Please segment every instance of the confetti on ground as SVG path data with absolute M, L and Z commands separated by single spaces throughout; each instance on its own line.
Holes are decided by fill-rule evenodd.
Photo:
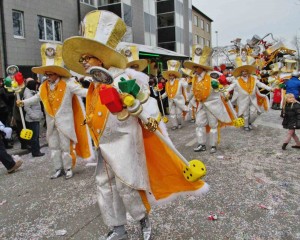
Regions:
M 60 230 L 56 230 L 55 233 L 57 236 L 63 236 L 68 232 L 64 229 Z

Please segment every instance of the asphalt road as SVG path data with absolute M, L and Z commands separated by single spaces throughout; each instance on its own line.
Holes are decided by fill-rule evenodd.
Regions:
M 238 128 L 229 127 L 222 129 L 220 142 L 217 153 L 211 155 L 209 151 L 202 153 L 196 153 L 192 150 L 197 144 L 195 138 L 195 125 L 189 122 L 185 122 L 182 129 L 173 131 L 169 129 L 170 136 L 179 151 L 188 159 L 200 159 L 207 165 L 207 175 L 204 180 L 211 186 L 208 194 L 200 198 L 191 196 L 178 199 L 167 205 L 153 208 L 150 216 L 153 229 L 153 238 L 158 240 L 175 239 L 200 240 L 205 239 L 243 239 L 247 240 L 284 239 L 300 239 L 300 193 L 300 157 L 298 149 L 292 149 L 290 143 L 286 151 L 280 150 L 286 132 L 281 125 L 280 111 L 272 110 L 260 116 L 255 123 L 255 127 L 250 133 Z M 49 180 L 51 165 L 48 148 L 44 146 L 41 150 L 47 154 L 40 158 L 31 158 L 30 153 L 21 156 L 24 161 L 22 168 L 18 172 L 8 175 L 2 164 L 0 168 L 0 239 L 27 239 L 59 239 L 94 240 L 106 234 L 109 230 L 103 223 L 96 201 L 95 193 L 94 174 L 95 167 L 82 161 L 78 163 L 74 177 L 68 181 L 63 178 L 55 180 Z M 131 239 L 142 239 L 138 224 L 128 216 L 128 224 L 126 228 Z M 214 221 L 207 219 L 211 213 L 217 214 L 218 219 Z M 15 149 L 10 150 L 11 153 L 25 153 L 18 151 L 17 144 Z M 41 138 L 42 144 L 46 140 Z

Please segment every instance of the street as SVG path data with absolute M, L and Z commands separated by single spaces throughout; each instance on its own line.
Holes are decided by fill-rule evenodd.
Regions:
M 207 175 L 204 179 L 210 186 L 210 191 L 201 198 L 191 196 L 178 199 L 167 205 L 154 207 L 150 215 L 153 232 L 152 239 L 163 240 L 170 239 L 174 240 L 185 239 L 189 240 L 242 239 L 252 240 L 279 239 L 300 239 L 300 204 L 300 160 L 299 149 L 290 148 L 294 144 L 293 139 L 288 146 L 286 151 L 280 150 L 287 131 L 281 125 L 280 111 L 271 110 L 267 113 L 263 113 L 256 121 L 254 129 L 248 132 L 234 127 L 229 127 L 221 129 L 221 141 L 215 154 L 209 154 L 209 146 L 206 152 L 197 153 L 192 150 L 197 144 L 195 137 L 195 123 L 184 122 L 182 129 L 172 131 L 168 125 L 169 135 L 178 149 L 188 160 L 199 159 L 205 163 L 207 168 Z M 79 161 L 73 179 L 67 180 L 62 177 L 55 180 L 49 180 L 52 169 L 48 147 L 44 147 L 40 150 L 47 154 L 42 158 L 32 158 L 30 153 L 21 156 L 24 162 L 20 170 L 13 174 L 8 174 L 2 164 L 0 168 L 0 240 L 16 239 L 21 240 L 54 239 L 95 240 L 102 236 L 106 235 L 109 230 L 103 223 L 95 195 L 94 164 Z M 128 215 L 128 223 L 126 227 L 130 239 L 142 239 L 139 224 L 135 222 Z M 208 220 L 209 214 L 217 214 L 218 220 Z M 45 139 L 41 139 L 41 143 L 45 143 Z

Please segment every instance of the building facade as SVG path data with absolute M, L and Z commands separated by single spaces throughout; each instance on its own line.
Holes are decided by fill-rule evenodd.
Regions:
M 212 47 L 211 38 L 212 37 L 211 30 L 211 25 L 213 21 L 212 19 L 211 19 L 195 7 L 193 5 L 192 10 L 192 26 L 193 40 L 193 44 L 198 44 L 202 46 L 207 46 Z
M 2 23 L 2 52 L 4 63 L 4 67 L 11 65 L 17 65 L 25 77 L 32 76 L 31 67 L 41 65 L 40 49 L 40 45 L 45 42 L 62 43 L 64 39 L 74 35 L 78 35 L 79 13 L 80 6 L 78 1 L 70 0 L 53 0 L 49 1 L 45 0 L 32 0 L 28 1 L 20 0 L 3 0 L 1 9 Z M 7 74 L 2 70 L 1 76 L 5 76 Z
M 17 65 L 25 77 L 34 76 L 30 68 L 41 65 L 40 48 L 41 44 L 45 42 L 62 43 L 67 37 L 78 35 L 79 26 L 80 22 L 88 12 L 98 9 L 107 10 L 113 12 L 122 18 L 126 23 L 128 31 L 122 41 L 168 49 L 184 56 L 190 56 L 190 52 L 192 44 L 201 41 L 195 35 L 203 37 L 204 44 L 211 44 L 211 36 L 210 31 L 204 31 L 207 29 L 197 29 L 193 23 L 194 16 L 200 16 L 204 23 L 204 27 L 207 22 L 210 28 L 212 20 L 192 6 L 192 0 L 79 0 L 13 0 L 0 0 L 0 77 L 6 77 L 5 69 L 8 65 Z

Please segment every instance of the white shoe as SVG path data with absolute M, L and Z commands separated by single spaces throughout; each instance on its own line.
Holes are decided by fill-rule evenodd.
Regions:
M 128 238 L 126 230 L 123 234 L 121 234 L 119 233 L 112 230 L 112 231 L 109 232 L 107 236 L 106 240 L 124 240 Z
M 181 129 L 182 127 L 182 125 L 180 123 L 178 126 L 178 129 Z
M 73 173 L 71 169 L 68 169 L 66 172 L 65 178 L 68 179 L 73 177 Z
M 61 169 L 57 169 L 59 170 L 56 170 L 55 174 L 54 174 L 49 178 L 54 179 L 55 179 L 63 175 L 63 170 Z
M 141 228 L 143 235 L 143 239 L 145 240 L 149 240 L 151 237 L 151 225 L 148 215 L 147 215 L 141 220 L 140 221 Z

